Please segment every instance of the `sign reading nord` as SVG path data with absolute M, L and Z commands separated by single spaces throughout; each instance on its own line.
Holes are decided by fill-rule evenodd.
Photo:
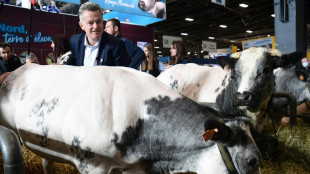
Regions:
M 24 25 L 9 25 L 5 23 L 0 23 L 0 29 L 1 35 L 3 38 L 3 42 L 12 43 L 25 43 L 29 42 L 29 40 L 28 31 L 26 30 Z M 51 42 L 51 36 L 47 36 L 43 35 L 40 31 L 32 35 L 32 42 L 38 43 L 42 43 Z

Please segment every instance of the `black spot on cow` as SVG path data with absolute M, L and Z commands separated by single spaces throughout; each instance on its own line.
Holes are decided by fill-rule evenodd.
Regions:
M 22 101 L 23 101 L 26 94 L 27 85 L 25 86 L 21 89 L 21 94 L 19 100 Z
M 37 104 L 35 106 L 32 110 L 29 116 L 30 117 L 35 116 L 44 118 L 45 116 L 45 114 L 47 114 L 51 112 L 55 109 L 55 107 L 58 103 L 59 99 L 58 98 L 54 98 L 50 101 L 48 101 L 44 100 Z
M 183 92 L 187 84 L 187 82 L 186 80 L 182 87 L 182 90 Z
M 127 147 L 129 147 L 133 146 L 134 142 L 136 138 L 134 137 L 138 137 L 140 129 L 143 123 L 143 121 L 139 119 L 136 125 L 137 126 L 130 126 L 126 129 L 121 138 L 122 139 L 119 139 L 117 134 L 114 134 L 114 139 L 112 141 L 115 145 L 121 152 L 122 155 L 125 155 L 127 150 Z
M 213 118 L 214 115 L 209 112 L 205 112 L 205 108 L 201 107 L 195 103 L 193 101 L 183 97 L 172 100 L 167 96 L 157 96 L 159 97 L 149 99 L 144 102 L 147 107 L 147 114 L 149 115 L 149 119 L 139 119 L 135 125 L 136 126 L 129 126 L 119 138 L 115 133 L 113 140 L 111 140 L 120 151 L 122 157 L 136 157 L 140 159 L 141 167 L 145 169 L 147 173 L 158 173 L 161 169 L 162 166 L 172 166 L 177 170 L 182 168 L 182 162 L 177 164 L 171 161 L 181 161 L 187 159 L 191 156 L 192 147 L 197 146 L 195 142 L 202 142 L 201 135 L 204 130 L 203 122 L 196 120 L 204 120 L 208 118 Z M 182 149 L 182 155 L 176 152 Z M 177 146 L 182 146 L 182 148 L 178 150 Z M 168 171 L 162 171 L 162 173 L 168 173 Z M 196 147 L 199 148 L 205 148 L 204 143 L 203 147 Z M 192 133 L 196 131 L 200 133 Z
M 82 149 L 81 144 L 81 142 L 78 137 L 73 137 L 72 144 L 71 142 L 70 152 L 74 154 L 74 157 L 78 159 L 79 161 L 79 167 L 78 165 L 79 170 L 83 172 L 84 173 L 89 173 L 89 172 L 88 168 L 90 163 L 93 162 L 93 157 L 94 159 L 95 154 L 89 146 L 86 146 L 85 149 Z
M 50 143 L 50 139 L 48 137 L 49 131 L 48 127 L 44 126 L 41 127 L 42 131 L 40 135 L 37 134 L 36 137 L 40 140 L 39 142 L 40 146 L 45 148 L 48 147 L 49 147 Z
M 175 90 L 178 90 L 178 80 L 174 80 L 170 85 L 171 88 Z

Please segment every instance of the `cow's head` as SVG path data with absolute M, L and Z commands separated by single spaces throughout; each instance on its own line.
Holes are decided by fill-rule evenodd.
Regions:
M 156 1 L 157 0 L 139 0 L 138 5 L 141 10 L 145 11 L 149 11 L 153 8 L 154 8 Z
M 272 50 L 272 52 L 266 48 L 260 47 L 252 47 L 242 52 L 238 60 L 233 68 L 231 72 L 230 78 L 235 82 L 234 85 L 236 92 L 233 97 L 234 103 L 238 107 L 240 111 L 242 111 L 247 115 L 253 116 L 254 123 L 258 122 L 256 117 L 260 114 L 261 109 L 266 109 L 269 100 L 272 94 L 274 87 L 274 80 L 273 69 L 287 65 L 294 62 L 289 61 L 290 57 L 281 53 L 282 52 Z
M 250 128 L 251 124 L 249 118 L 242 117 L 236 118 L 230 120 L 226 120 L 225 124 L 219 123 L 221 122 L 208 120 L 205 123 L 205 130 L 213 130 L 215 127 L 218 131 L 213 134 L 212 140 L 218 142 L 218 149 L 221 153 L 222 157 L 226 164 L 227 170 L 236 170 L 241 174 L 249 174 L 260 173 L 259 165 L 261 161 L 261 154 L 252 137 L 250 132 Z M 198 173 L 208 173 L 203 166 L 199 166 Z M 233 168 L 229 167 L 230 159 L 235 167 Z M 228 153 L 223 152 L 223 149 L 228 151 Z

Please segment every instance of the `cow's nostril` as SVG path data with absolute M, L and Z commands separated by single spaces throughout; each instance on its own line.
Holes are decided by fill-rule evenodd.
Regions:
M 250 157 L 247 161 L 247 162 L 249 166 L 253 166 L 257 164 L 257 159 L 254 157 Z
M 247 101 L 251 99 L 251 95 L 250 94 L 246 94 L 245 97 L 246 102 Z

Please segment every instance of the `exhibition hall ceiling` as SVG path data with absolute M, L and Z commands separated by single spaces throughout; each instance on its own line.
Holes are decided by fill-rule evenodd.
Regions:
M 182 37 L 183 40 L 190 49 L 194 49 L 203 40 L 217 42 L 217 48 L 226 48 L 233 44 L 236 45 L 241 46 L 241 41 L 251 39 L 270 36 L 268 35 L 274 36 L 274 22 L 275 18 L 271 16 L 274 12 L 274 0 L 226 0 L 226 6 L 224 6 L 212 3 L 211 0 L 166 0 L 167 18 L 165 21 L 159 22 L 149 25 L 155 29 L 155 36 L 159 47 L 162 43 L 162 35 L 175 36 Z M 239 4 L 245 4 L 249 6 L 246 8 L 240 7 Z M 306 0 L 308 11 L 309 11 L 310 2 Z M 309 30 L 310 20 L 310 16 L 307 20 Z M 190 18 L 194 21 L 186 21 L 185 18 Z M 228 26 L 225 28 L 221 28 L 220 25 Z M 187 36 L 181 35 L 181 33 L 187 33 Z M 252 31 L 252 33 L 248 33 L 247 31 Z M 308 39 L 309 37 L 309 31 L 308 32 Z M 308 40 L 308 46 L 309 44 L 309 39 Z

